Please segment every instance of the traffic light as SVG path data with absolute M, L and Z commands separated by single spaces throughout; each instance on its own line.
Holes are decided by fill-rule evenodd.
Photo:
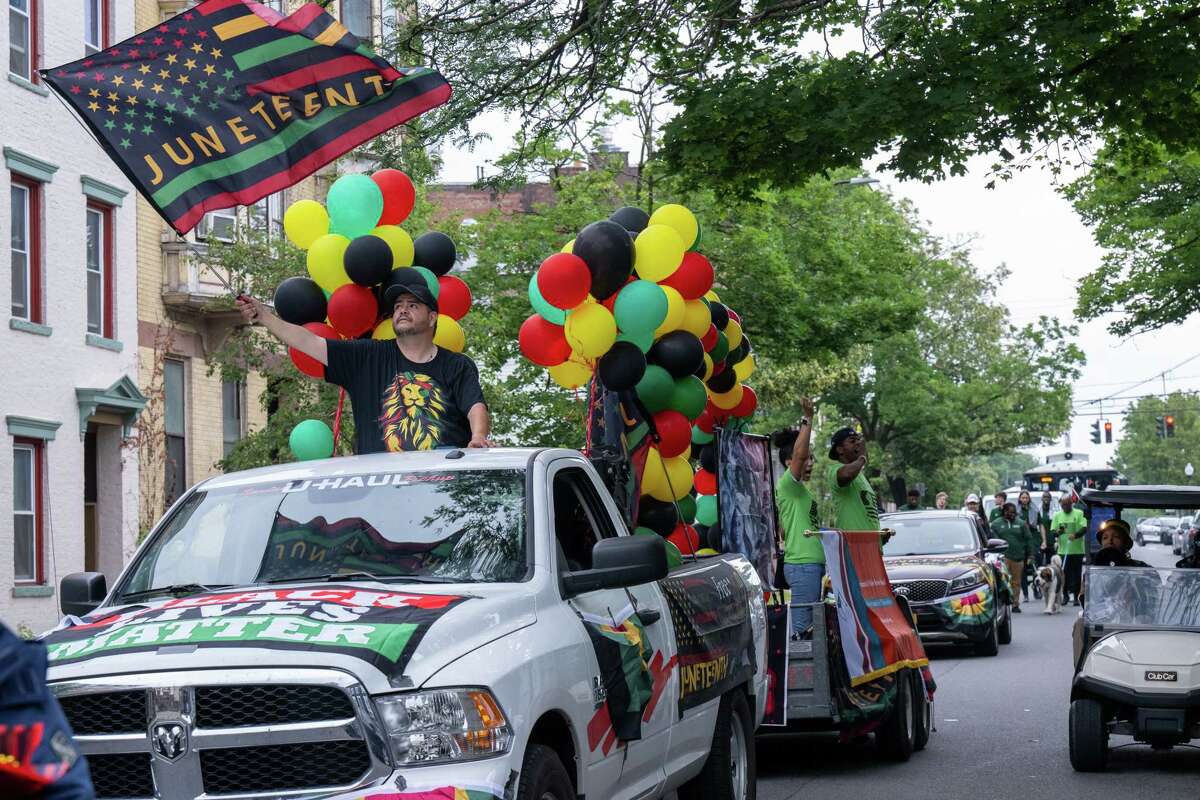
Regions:
M 1092 443 L 1097 444 L 1101 443 L 1100 425 L 1101 426 L 1100 420 L 1096 420 L 1091 424 L 1092 430 L 1090 435 Z
M 1166 424 L 1164 416 L 1158 416 L 1156 419 L 1156 436 L 1159 438 L 1166 438 Z M 1173 424 L 1173 417 L 1172 422 Z
M 1104 433 L 1105 443 L 1112 443 L 1113 439 L 1113 425 L 1111 421 L 1104 421 Z
M 1166 415 L 1164 419 L 1164 433 L 1165 437 L 1174 437 L 1175 419 L 1173 415 Z

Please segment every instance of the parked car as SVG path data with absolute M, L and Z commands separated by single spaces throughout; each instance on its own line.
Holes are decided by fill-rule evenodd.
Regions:
M 884 561 L 895 594 L 906 599 L 917 618 L 918 633 L 924 643 L 948 643 L 970 645 L 983 655 L 996 655 L 1000 644 L 1010 643 L 1012 636 L 1012 598 L 1002 555 L 1008 544 L 1003 539 L 989 539 L 977 515 L 961 510 L 929 511 L 882 515 L 881 526 L 897 532 L 884 547 Z
M 1172 530 L 1172 552 L 1176 555 L 1185 556 L 1189 554 L 1191 547 L 1192 533 L 1195 529 L 1196 516 L 1182 516 L 1178 525 Z
M 1160 537 L 1158 530 L 1158 517 L 1154 517 L 1147 516 L 1138 519 L 1135 526 L 1135 539 L 1138 545 L 1144 545 L 1146 540 Z
M 1180 518 L 1175 516 L 1164 516 L 1158 518 L 1158 526 L 1157 530 L 1162 544 L 1173 545 L 1173 531 L 1179 525 Z

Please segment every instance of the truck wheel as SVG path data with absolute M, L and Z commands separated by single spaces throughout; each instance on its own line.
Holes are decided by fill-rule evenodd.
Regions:
M 913 752 L 918 724 L 916 704 L 914 703 L 911 679 L 906 671 L 901 671 L 897 676 L 895 704 L 890 715 L 875 732 L 876 746 L 881 755 L 890 760 L 901 762 L 908 761 Z
M 524 755 L 517 795 L 518 800 L 574 800 L 575 793 L 568 775 L 557 754 L 549 747 L 539 744 L 530 744 Z
M 679 800 L 756 800 L 756 760 L 751 715 L 744 693 L 734 690 L 722 696 L 709 755 L 700 774 L 679 788 L 677 793 Z
M 1071 704 L 1069 718 L 1069 750 L 1071 764 L 1076 771 L 1087 772 L 1095 772 L 1104 771 L 1106 767 L 1108 747 L 1108 734 L 1102 706 L 1098 701 L 1087 698 L 1074 700 Z
M 1013 619 L 1012 606 L 1009 605 L 1003 621 L 997 632 L 997 639 L 999 644 L 1006 645 L 1012 643 L 1012 623 Z
M 993 619 L 989 626 L 985 640 L 976 646 L 976 651 L 979 655 L 986 656 L 996 656 L 999 652 L 999 641 L 998 620 Z
M 916 726 L 914 736 L 913 751 L 921 751 L 927 746 L 933 727 L 933 703 L 929 698 L 925 688 L 924 680 L 919 670 L 913 670 L 912 694 L 914 701 Z

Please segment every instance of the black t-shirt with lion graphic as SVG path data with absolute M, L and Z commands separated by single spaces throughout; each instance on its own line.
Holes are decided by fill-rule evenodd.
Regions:
M 439 348 L 435 357 L 427 363 L 412 362 L 403 355 L 395 341 L 363 340 L 327 340 L 328 364 L 325 370 L 325 381 L 344 387 L 350 396 L 356 431 L 355 451 L 359 454 L 394 451 L 427 450 L 443 446 L 466 447 L 471 436 L 467 413 L 475 405 L 484 401 L 476 365 L 469 357 Z

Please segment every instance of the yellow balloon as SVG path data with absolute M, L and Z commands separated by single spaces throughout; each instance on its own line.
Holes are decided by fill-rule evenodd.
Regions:
M 575 389 L 585 385 L 592 377 L 592 368 L 578 356 L 574 355 L 565 362 L 547 369 L 554 382 L 565 389 Z
M 739 404 L 743 397 L 745 388 L 740 382 L 735 387 L 728 392 L 716 394 L 711 394 L 711 399 L 714 405 L 723 410 L 729 410 L 734 408 Z
M 698 556 L 712 556 L 719 555 L 717 551 L 710 548 L 703 548 L 696 551 L 695 554 Z
M 608 351 L 616 340 L 617 328 L 615 320 L 611 312 L 600 303 L 585 303 L 568 313 L 564 331 L 566 339 L 576 353 L 586 358 L 598 358 Z
M 284 230 L 287 237 L 296 247 L 306 250 L 319 238 L 329 233 L 330 217 L 324 206 L 313 200 L 300 200 L 289 206 L 284 215 Z
M 670 227 L 663 225 L 650 225 L 637 235 L 635 242 L 635 269 L 639 277 L 647 281 L 660 282 L 675 272 L 680 265 L 686 250 L 677 233 Z
M 681 455 L 673 458 L 663 459 L 657 448 L 651 447 L 648 453 L 643 473 L 642 492 L 664 502 L 678 501 L 689 494 L 693 486 L 694 475 L 691 465 L 686 456 Z
M 391 319 L 384 319 L 377 324 L 372 334 L 372 339 L 379 340 L 395 340 L 395 333 Z
M 308 271 L 313 280 L 324 290 L 331 293 L 341 286 L 351 282 L 345 271 L 343 264 L 344 253 L 349 244 L 349 238 L 336 234 L 326 234 L 315 240 L 308 249 L 307 260 Z
M 692 333 L 698 338 L 703 338 L 708 332 L 712 323 L 711 313 L 708 307 L 703 301 L 697 300 L 685 301 L 684 315 L 679 327 L 683 330 Z
M 703 354 L 705 370 L 703 380 L 706 382 L 712 377 L 714 366 L 711 356 L 707 352 Z
M 412 266 L 414 255 L 414 246 L 410 235 L 400 227 L 393 225 L 378 226 L 370 234 L 383 239 L 387 242 L 393 254 L 393 268 Z
M 731 318 L 728 322 L 724 332 L 727 339 L 729 348 L 731 351 L 739 346 L 742 340 L 742 329 L 741 324 Z
M 575 241 L 575 239 L 572 239 L 562 248 L 560 252 L 565 253 L 572 254 Z
M 663 322 L 655 332 L 655 339 L 664 334 L 678 329 L 683 322 L 685 313 L 685 302 L 679 292 L 672 287 L 666 286 L 660 286 L 668 299 L 668 308 L 666 317 Z
M 457 321 L 446 315 L 438 314 L 433 340 L 434 344 L 446 350 L 457 353 L 461 353 L 465 347 L 465 335 L 461 326 Z
M 691 247 L 695 243 L 699 230 L 698 222 L 692 212 L 684 206 L 677 204 L 668 204 L 656 210 L 650 217 L 649 223 L 651 226 L 658 225 L 663 225 L 673 229 L 686 249 Z
M 715 291 L 711 290 L 704 294 L 704 298 L 712 302 L 720 302 L 719 295 Z
M 739 381 L 745 382 L 754 372 L 756 368 L 756 363 L 753 355 L 749 355 L 734 366 L 735 374 Z

